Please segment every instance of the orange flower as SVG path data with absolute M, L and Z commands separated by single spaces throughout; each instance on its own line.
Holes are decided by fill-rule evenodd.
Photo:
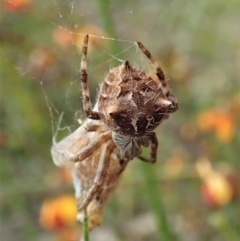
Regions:
M 41 208 L 40 215 L 40 222 L 41 226 L 47 229 L 54 230 L 58 230 L 63 228 L 66 227 L 72 226 L 76 221 L 77 210 L 76 207 L 76 202 L 75 197 L 68 195 L 64 195 L 58 197 L 54 199 L 44 201 L 44 202 Z
M 232 200 L 233 196 L 233 189 L 231 185 L 227 179 L 223 174 L 217 173 L 213 173 L 213 174 L 207 177 L 203 180 L 203 183 L 201 189 L 202 196 L 205 203 L 210 207 L 218 207 L 226 205 Z
M 60 27 L 59 27 L 55 29 L 53 33 L 53 38 L 54 42 L 60 46 L 61 47 L 67 47 L 71 46 L 73 42 L 73 38 L 72 33 L 69 29 Z
M 206 111 L 199 115 L 198 120 L 197 120 L 199 128 L 204 131 L 208 131 L 213 130 L 219 140 L 226 143 L 230 141 L 234 133 L 235 125 L 234 117 L 233 116 L 231 112 L 225 110 L 211 109 Z
M 32 0 L 4 0 L 3 3 L 3 7 L 6 11 L 11 12 L 18 12 L 23 10 L 27 10 L 25 9 L 30 5 L 31 1 Z
M 235 184 L 238 182 L 238 176 L 234 174 L 234 177 L 232 172 L 226 173 L 221 172 L 214 170 L 211 163 L 209 159 L 203 157 L 196 162 L 196 169 L 199 175 L 202 180 L 201 191 L 201 195 L 204 202 L 208 207 L 212 208 L 216 208 L 227 205 L 234 197 L 238 195 L 238 185 Z
M 97 27 L 93 25 L 85 25 L 83 26 L 73 33 L 74 37 L 74 42 L 78 49 L 81 50 L 82 48 L 83 39 L 86 34 L 93 35 L 98 37 L 100 38 L 92 37 L 90 36 L 88 45 L 88 49 L 90 50 L 94 47 L 99 46 L 103 46 L 104 44 L 103 40 L 101 37 L 105 35 L 105 34 L 102 30 Z

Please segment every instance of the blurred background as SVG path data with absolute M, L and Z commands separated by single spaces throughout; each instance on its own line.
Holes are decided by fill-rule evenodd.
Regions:
M 118 65 L 126 59 L 153 75 L 154 69 L 133 42 L 137 40 L 144 43 L 161 65 L 169 79 L 170 86 L 179 103 L 179 111 L 175 113 L 156 130 L 159 141 L 158 161 L 153 167 L 135 160 L 129 164 L 116 191 L 105 206 L 103 224 L 92 233 L 92 239 L 97 241 L 108 240 L 115 241 L 126 240 L 231 241 L 238 241 L 240 236 L 240 128 L 240 2 L 236 0 L 224 1 L 157 0 L 143 1 L 95 0 L 87 1 L 75 0 L 71 1 L 55 0 L 2 0 L 0 10 L 0 99 L 0 121 L 1 125 L 0 136 L 0 230 L 1 240 L 7 241 L 14 240 L 23 241 L 27 240 L 72 241 L 78 240 L 81 233 L 80 225 L 75 221 L 75 205 L 74 192 L 68 171 L 54 166 L 50 153 L 53 135 L 57 132 L 58 140 L 75 130 L 79 126 L 78 119 L 85 119 L 82 108 L 79 75 L 80 52 L 84 34 L 89 34 L 102 37 L 91 37 L 88 56 L 88 69 L 92 100 L 95 101 L 98 87 L 110 67 Z M 61 114 L 63 118 L 58 127 Z

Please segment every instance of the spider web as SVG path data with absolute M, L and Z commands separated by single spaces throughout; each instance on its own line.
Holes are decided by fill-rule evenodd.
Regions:
M 95 102 L 95 98 L 98 86 L 103 80 L 104 76 L 109 69 L 119 64 L 126 59 L 138 66 L 140 65 L 146 71 L 146 65 L 148 65 L 147 72 L 151 66 L 136 45 L 136 40 L 146 41 L 151 43 L 150 47 L 155 45 L 158 46 L 156 42 L 161 41 L 161 34 L 157 35 L 158 41 L 151 41 L 152 36 L 156 36 L 157 31 L 162 28 L 161 19 L 163 22 L 165 17 L 169 12 L 176 11 L 174 7 L 177 0 L 169 1 L 171 2 L 164 1 L 158 6 L 158 3 L 154 0 L 152 0 L 149 8 L 143 1 L 141 10 L 134 8 L 136 6 L 124 6 L 125 8 L 121 9 L 117 1 L 106 4 L 104 8 L 110 15 L 116 13 L 122 16 L 122 20 L 126 18 L 126 21 L 119 20 L 118 18 L 113 19 L 114 23 L 110 23 L 115 27 L 116 34 L 122 38 L 107 37 L 107 33 L 104 33 L 104 26 L 100 26 L 103 30 L 103 35 L 89 34 L 87 30 L 81 32 L 72 30 L 71 34 L 75 34 L 82 37 L 87 34 L 96 41 L 100 39 L 104 42 L 104 46 L 107 46 L 111 42 L 117 42 L 121 44 L 121 50 L 114 54 L 102 47 L 94 56 L 89 54 L 87 62 L 88 62 L 88 66 L 89 82 L 91 82 L 91 75 L 100 69 L 104 71 L 98 81 L 100 82 L 94 84 L 96 90 L 92 97 L 93 105 Z M 69 124 L 64 121 L 65 114 L 64 111 L 57 108 L 51 100 L 51 93 L 46 93 L 46 89 L 44 86 L 44 76 L 40 82 L 39 82 L 42 87 L 42 91 L 50 114 L 51 122 L 51 127 L 54 140 L 59 132 L 70 133 L 81 123 L 84 118 L 81 99 L 77 99 L 79 107 L 73 107 L 70 102 L 72 89 L 79 89 L 79 77 L 78 75 L 81 56 L 79 49 L 73 54 L 78 56 L 77 62 L 72 64 L 71 69 L 74 78 L 70 80 L 69 85 L 63 94 L 65 100 L 65 104 L 72 114 L 72 119 L 75 124 Z M 67 30 L 65 26 L 73 26 L 78 27 L 78 19 L 72 16 L 78 14 L 80 21 L 83 19 L 84 24 L 92 24 L 99 27 L 95 15 L 98 10 L 94 1 L 88 3 L 80 4 L 76 1 L 71 1 L 68 6 L 68 11 L 64 11 L 61 9 L 60 2 L 56 0 L 52 0 L 53 5 L 60 21 L 51 23 L 60 29 Z M 154 11 L 152 17 L 141 22 L 139 22 L 139 15 L 147 11 L 152 13 L 154 6 L 159 7 Z M 136 34 L 132 34 L 132 28 L 136 28 Z M 81 95 L 81 90 L 79 90 L 79 98 Z M 96 16 L 100 19 L 101 19 L 101 16 Z M 54 87 L 57 88 L 57 83 Z M 120 27 L 120 34 L 118 30 Z M 119 21 L 121 21 L 119 26 Z
M 223 108 L 233 101 L 239 110 L 239 98 L 234 99 L 240 88 L 239 75 L 240 54 L 239 49 L 239 1 L 224 1 L 154 0 L 124 1 L 114 0 L 108 1 L 92 0 L 86 1 L 38 0 L 3 0 L 4 3 L 10 3 L 12 13 L 0 7 L 0 59 L 1 67 L 0 74 L 1 88 L 0 99 L 3 95 L 3 106 L 0 100 L 2 129 L 0 133 L 0 148 L 5 141 L 9 146 L 7 155 L 1 154 L 1 164 L 0 177 L 6 177 L 1 184 L 1 200 L 5 210 L 9 210 L 9 214 L 3 213 L 10 218 L 1 223 L 1 237 L 6 240 L 28 240 L 29 236 L 23 234 L 16 238 L 15 233 L 29 233 L 29 226 L 36 237 L 39 235 L 39 227 L 32 222 L 38 218 L 35 207 L 40 208 L 43 201 L 55 192 L 54 176 L 47 181 L 45 174 L 57 169 L 52 162 L 49 150 L 53 139 L 60 140 L 75 130 L 86 117 L 82 107 L 82 96 L 79 80 L 79 72 L 82 38 L 86 33 L 94 43 L 89 49 L 87 58 L 88 74 L 92 104 L 95 103 L 99 85 L 110 68 L 117 66 L 124 60 L 129 60 L 133 64 L 152 74 L 153 68 L 151 64 L 136 46 L 135 41 L 141 41 L 158 61 L 171 81 L 170 85 L 179 100 L 181 111 L 177 112 L 178 117 L 169 119 L 166 124 L 174 128 L 162 128 L 158 134 L 159 139 L 165 143 L 161 147 L 160 166 L 159 171 L 163 170 L 163 163 L 172 153 L 179 157 L 179 149 L 192 155 L 191 160 L 197 159 L 205 141 L 192 139 L 197 131 L 193 123 L 200 111 L 216 106 Z M 216 159 L 224 159 L 230 163 L 235 163 L 232 167 L 239 167 L 237 152 L 233 145 L 229 145 L 229 149 L 221 148 L 214 154 Z M 65 30 L 80 39 L 67 46 L 59 44 L 53 35 L 60 30 Z M 16 3 L 29 1 L 33 5 L 16 9 Z M 180 227 L 179 232 L 183 236 L 182 240 L 186 240 L 186 233 L 190 235 L 188 229 Z M 176 188 L 176 196 L 183 197 L 181 190 Z M 137 173 L 136 180 L 140 180 L 141 174 Z M 236 136 L 235 146 L 240 142 Z M 184 198 L 178 202 L 188 203 Z M 3 137 L 6 132 L 7 142 Z M 182 134 L 177 133 L 181 128 Z M 202 233 L 198 232 L 201 240 Z M 208 223 L 204 219 L 202 223 Z

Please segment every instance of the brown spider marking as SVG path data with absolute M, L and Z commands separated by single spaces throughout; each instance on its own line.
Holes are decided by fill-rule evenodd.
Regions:
M 100 87 L 98 95 L 98 104 L 99 112 L 93 111 L 89 96 L 89 91 L 87 81 L 86 61 L 88 41 L 88 35 L 85 35 L 82 51 L 82 58 L 80 71 L 81 75 L 81 80 L 83 95 L 83 106 L 88 118 L 93 119 L 101 119 L 112 132 L 112 139 L 121 152 L 121 156 L 130 160 L 136 157 L 146 162 L 155 163 L 157 158 L 158 139 L 153 131 L 163 120 L 168 118 L 169 114 L 178 110 L 178 103 L 175 97 L 170 91 L 166 78 L 161 68 L 151 54 L 142 43 L 137 42 L 138 46 L 154 65 L 156 71 L 157 81 L 152 78 L 143 71 L 131 65 L 128 61 L 124 61 L 121 65 L 110 70 Z M 151 151 L 150 160 L 141 156 L 141 146 L 151 146 Z

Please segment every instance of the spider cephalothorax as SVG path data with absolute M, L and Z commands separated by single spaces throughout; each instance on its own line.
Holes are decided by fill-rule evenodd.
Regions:
M 128 61 L 124 61 L 121 65 L 109 71 L 102 84 L 98 96 L 98 112 L 92 110 L 87 82 L 87 73 L 86 69 L 87 65 L 86 61 L 88 41 L 88 35 L 85 35 L 82 51 L 81 74 L 81 80 L 83 92 L 83 107 L 89 119 L 101 119 L 112 132 L 112 138 L 119 150 L 122 156 L 130 160 L 137 157 L 144 161 L 153 163 L 156 161 L 158 142 L 156 135 L 153 131 L 163 120 L 168 118 L 169 114 L 178 110 L 178 104 L 176 99 L 170 91 L 164 74 L 157 62 L 152 56 L 150 52 L 139 42 L 136 44 L 151 61 L 155 67 L 157 79 L 153 79 L 142 70 L 136 67 L 130 65 Z M 151 146 L 151 155 L 150 160 L 140 156 L 141 152 L 141 146 Z

